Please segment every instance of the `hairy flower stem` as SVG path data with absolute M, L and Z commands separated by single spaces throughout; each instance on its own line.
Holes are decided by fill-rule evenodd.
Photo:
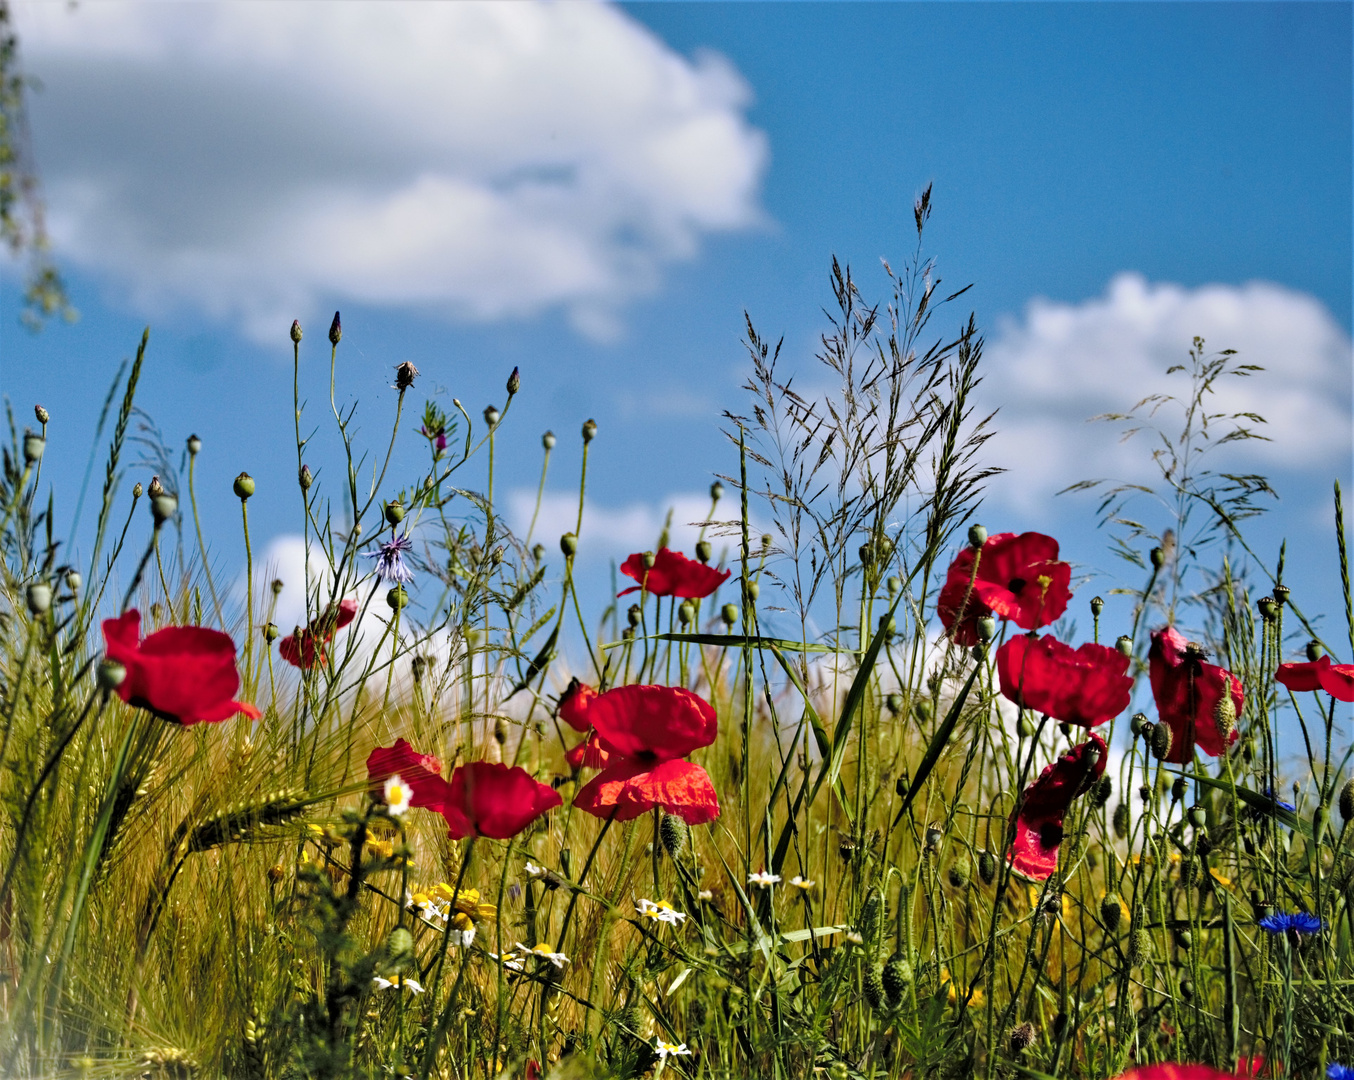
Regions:
M 218 625 L 224 627 L 224 614 L 215 587 L 201 528 L 194 482 L 197 453 L 190 453 L 188 475 L 188 492 L 203 571 L 208 583 Z
M 247 694 L 252 692 L 253 674 L 252 660 L 254 631 L 253 606 L 252 550 L 249 533 L 247 507 L 247 499 L 241 498 L 242 523 L 246 560 L 246 592 L 245 605 L 247 620 L 247 635 L 245 641 L 245 657 L 244 668 L 249 684 L 244 688 Z
M 538 490 L 528 531 L 523 545 L 525 549 L 530 550 L 541 504 L 543 499 L 543 495 L 551 453 L 551 447 L 545 446 L 541 474 L 538 486 Z

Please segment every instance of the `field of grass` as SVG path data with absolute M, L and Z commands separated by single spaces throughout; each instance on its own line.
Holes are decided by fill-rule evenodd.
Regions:
M 46 415 L 26 434 L 13 418 L 0 487 L 4 568 L 0 615 L 0 1077 L 767 1077 L 1111 1077 L 1160 1062 L 1204 1062 L 1228 1075 L 1337 1076 L 1354 1057 L 1354 791 L 1341 703 L 1354 698 L 1354 626 L 1338 486 L 1330 550 L 1345 585 L 1325 606 L 1350 639 L 1321 641 L 1282 578 L 1247 548 L 1243 524 L 1268 492 L 1263 478 L 1224 472 L 1228 444 L 1248 436 L 1255 419 L 1211 413 L 1214 386 L 1247 370 L 1232 354 L 1182 353 L 1179 399 L 1144 401 L 1118 420 L 1157 429 L 1158 486 L 1104 491 L 1105 534 L 1124 556 L 1131 620 L 1102 624 L 1102 601 L 1076 591 L 1055 539 L 977 525 L 990 420 L 972 412 L 983 347 L 972 318 L 955 325 L 919 246 L 885 304 L 869 307 L 835 265 L 836 308 L 819 357 L 836 390 L 804 398 L 777 369 L 777 350 L 748 325 L 750 410 L 727 418 L 729 474 L 715 483 L 700 547 L 674 557 L 662 535 L 621 569 L 637 590 L 618 599 L 576 593 L 572 566 L 592 537 L 514 535 L 494 506 L 494 441 L 511 437 L 517 372 L 484 418 L 413 405 L 419 373 L 402 365 L 389 439 L 427 443 L 425 472 L 387 476 L 388 446 L 354 446 L 355 412 L 331 379 L 342 334 L 295 327 L 297 520 L 312 547 L 305 627 L 278 626 L 248 545 L 249 476 L 238 478 L 239 537 L 202 536 L 192 470 L 205 448 L 189 439 L 182 477 L 166 450 L 158 479 L 127 475 L 136 388 L 155 360 L 147 339 L 110 395 L 110 440 L 95 536 L 81 565 L 67 563 L 68 494 L 42 485 Z M 206 555 L 240 543 L 249 589 L 212 579 Z M 347 455 L 320 468 L 305 442 L 319 425 L 335 425 Z M 587 422 L 579 493 L 581 511 L 596 424 Z M 356 466 L 375 453 L 374 481 Z

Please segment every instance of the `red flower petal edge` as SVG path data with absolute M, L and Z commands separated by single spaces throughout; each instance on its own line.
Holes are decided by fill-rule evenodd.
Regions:
M 164 628 L 140 640 L 140 613 L 135 609 L 103 622 L 107 658 L 123 665 L 127 675 L 115 692 L 126 703 L 152 711 L 161 718 L 185 726 L 203 722 L 221 722 L 240 713 L 257 720 L 263 715 L 254 705 L 233 700 L 240 684 L 234 643 L 230 636 L 217 630 L 194 626 Z
M 1160 1063 L 1136 1068 L 1122 1074 L 1114 1080 L 1232 1080 L 1236 1077 L 1244 1074 L 1235 1074 L 1219 1070 L 1211 1066 L 1199 1064 Z
M 1329 656 L 1323 656 L 1314 662 L 1282 664 L 1275 675 L 1276 680 L 1293 692 L 1323 690 L 1336 699 L 1345 702 L 1354 701 L 1354 665 L 1334 665 Z
M 1058 849 L 1063 837 L 1064 818 L 1074 799 L 1088 790 L 1093 782 L 1104 772 L 1107 762 L 1106 744 L 1097 734 L 1091 733 L 1088 741 L 1073 748 L 1047 767 L 1026 789 L 1016 820 L 1016 836 L 1010 856 L 1011 865 L 1018 872 L 1035 880 L 1045 880 L 1056 870 Z
M 1206 662 L 1178 631 L 1170 626 L 1152 632 L 1149 653 L 1149 676 L 1159 717 L 1172 731 L 1171 748 L 1164 761 L 1181 764 L 1192 760 L 1192 747 L 1196 746 L 1206 754 L 1217 757 L 1225 749 L 1219 719 L 1230 725 L 1229 744 L 1239 738 L 1234 723 L 1243 711 L 1244 693 L 1240 680 L 1221 667 Z
M 581 732 L 587 732 L 593 725 L 588 717 L 588 710 L 591 704 L 598 696 L 597 691 L 592 687 L 582 683 L 576 678 L 572 678 L 560 698 L 557 711 L 559 718 L 575 730 Z
M 680 817 L 690 825 L 706 824 L 719 816 L 718 798 L 708 774 L 699 765 L 683 760 L 669 760 L 653 767 L 629 758 L 609 766 L 580 790 L 574 798 L 574 807 L 602 818 L 614 817 L 620 821 L 631 820 L 659 807 Z
M 1055 622 L 1065 611 L 1070 598 L 1070 564 L 1058 560 L 1059 548 L 1057 540 L 1040 533 L 1029 532 L 1022 534 L 1005 533 L 992 536 L 984 543 L 974 578 L 974 548 L 963 548 L 949 568 L 937 605 L 937 614 L 957 645 L 968 646 L 977 645 L 977 619 L 992 614 L 1013 621 L 1024 630 L 1034 630 Z
M 644 589 L 651 595 L 698 599 L 707 597 L 732 575 L 730 570 L 722 572 L 664 547 L 656 553 L 653 567 L 645 569 L 642 553 L 631 554 L 621 566 L 621 572 L 642 584 L 624 590 L 617 595 L 622 596 Z
M 398 775 L 411 791 L 410 806 L 441 812 L 448 802 L 450 795 L 450 785 L 441 774 L 442 763 L 436 756 L 417 753 L 405 739 L 399 738 L 392 746 L 374 748 L 367 760 L 368 775 L 373 794 L 379 796 L 381 784 L 391 776 Z
M 572 769 L 587 768 L 598 769 L 606 767 L 611 756 L 602 746 L 595 732 L 565 752 L 566 761 Z
M 516 835 L 538 817 L 561 804 L 563 799 L 554 789 L 537 781 L 523 768 L 488 762 L 476 762 L 457 767 L 451 776 L 447 803 L 442 812 L 449 825 L 449 836 L 454 839 L 475 835 L 498 839 L 508 839 Z
M 1075 650 L 1049 635 L 1039 638 L 1019 635 L 1006 641 L 996 653 L 1002 695 L 1024 707 L 1064 722 L 1093 727 L 1112 719 L 1127 708 L 1131 699 L 1132 679 L 1127 673 L 1131 659 L 1113 648 L 1088 642 Z
M 317 661 L 323 665 L 326 661 L 324 647 L 333 637 L 337 631 L 352 622 L 358 611 L 358 602 L 354 599 L 346 599 L 313 621 L 303 630 L 298 626 L 292 634 L 279 642 L 279 654 L 290 664 L 308 671 Z
M 711 744 L 717 735 L 718 725 L 715 710 L 699 696 L 682 688 L 647 685 L 629 685 L 613 689 L 597 696 L 589 705 L 587 715 L 604 748 L 610 753 L 652 764 L 687 756 L 694 750 Z

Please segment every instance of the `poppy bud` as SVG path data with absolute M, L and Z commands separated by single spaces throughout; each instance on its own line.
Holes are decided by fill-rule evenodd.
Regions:
M 543 448 L 547 451 L 552 450 L 556 444 L 556 437 L 552 431 L 547 430 L 542 437 L 542 442 Z
M 1317 640 L 1312 640 L 1306 647 L 1306 655 L 1309 662 L 1314 662 L 1320 659 L 1326 653 L 1324 648 Z
M 727 627 L 731 628 L 739 621 L 739 611 L 737 605 L 730 603 L 726 603 L 721 610 L 721 616 L 722 620 Z
M 398 585 L 388 591 L 386 598 L 388 606 L 394 611 L 398 611 L 404 608 L 409 603 L 409 598 L 407 593 L 402 586 Z
M 1179 985 L 1182 998 L 1187 1001 L 1192 1000 L 1194 995 L 1194 983 L 1188 978 L 1183 978 Z
M 1104 609 L 1104 602 L 1103 598 L 1096 596 L 1091 599 L 1090 606 L 1094 618 L 1099 618 Z
M 867 968 L 862 979 L 862 992 L 865 999 L 874 1011 L 883 1011 L 886 1003 L 886 994 L 884 986 L 881 967 L 876 964 Z
M 26 594 L 27 603 L 30 613 L 37 617 L 50 611 L 52 597 L 52 591 L 49 584 L 39 581 L 31 584 L 27 587 Z
M 531 553 L 535 562 L 539 563 L 546 553 L 546 549 L 544 545 L 539 542 L 531 548 Z
M 584 422 L 581 431 L 583 441 L 585 445 L 591 442 L 595 437 L 597 430 L 597 426 L 596 421 L 590 418 Z
M 1141 801 L 1145 804 L 1151 801 L 1155 790 L 1149 785 L 1144 784 L 1139 787 L 1138 792 Z
M 1177 803 L 1182 801 L 1188 790 L 1188 785 L 1184 778 L 1178 777 L 1171 783 L 1171 798 L 1173 803 Z M 1165 725 L 1160 725 L 1160 727 L 1165 727 Z
M 891 715 L 896 716 L 901 712 L 904 702 L 902 695 L 896 692 L 892 692 L 887 695 L 885 702 L 887 708 Z
M 685 600 L 678 608 L 678 617 L 680 625 L 684 627 L 690 624 L 695 619 L 695 606 L 689 600 Z
M 1150 561 L 1154 570 L 1159 570 L 1163 568 L 1165 561 L 1165 552 L 1162 547 L 1158 546 L 1152 548 L 1150 552 Z
M 1343 821 L 1347 822 L 1354 818 L 1354 779 L 1350 779 L 1342 786 L 1338 803 L 1341 816 Z
M 755 580 L 749 580 L 744 583 L 744 590 L 745 600 L 749 602 L 756 601 L 759 596 L 759 583 Z
M 996 631 L 996 621 L 994 617 L 987 615 L 979 618 L 976 622 L 976 630 L 978 638 L 982 642 L 989 642 L 994 638 Z
M 1017 729 L 1018 736 L 1023 739 L 1032 737 L 1035 733 L 1035 728 L 1030 718 L 1026 715 L 1022 714 L 1018 720 Z
M 1188 952 L 1192 947 L 1192 935 L 1190 931 L 1184 928 L 1175 931 L 1175 941 L 1178 947 L 1183 951 Z
M 275 623 L 269 622 L 262 629 L 262 633 L 265 640 L 269 645 L 279 637 L 279 630 Z
M 1130 812 L 1128 803 L 1125 801 L 1118 804 L 1112 818 L 1113 829 L 1118 838 L 1123 839 L 1127 837 L 1130 823 Z
M 889 577 L 886 582 L 887 591 L 890 598 L 896 597 L 901 590 L 902 586 L 901 579 L 895 575 Z
M 645 551 L 642 555 L 642 562 L 645 569 L 652 569 L 656 561 L 656 554 L 652 551 Z
M 24 461 L 26 465 L 33 465 L 41 460 L 45 447 L 45 437 L 26 429 L 23 444 Z
M 710 485 L 710 495 L 713 502 L 717 503 L 722 497 L 724 493 L 724 489 L 723 484 L 717 480 Z
M 979 663 L 986 659 L 987 653 L 987 646 L 983 643 L 979 643 L 972 647 L 971 654 L 974 660 Z
M 934 706 L 929 698 L 919 698 L 913 701 L 912 711 L 915 718 L 921 723 L 928 723 L 934 718 Z
M 1096 806 L 1102 807 L 1106 805 L 1113 793 L 1113 782 L 1109 776 L 1101 776 L 1095 783 L 1092 797 Z
M 1131 967 L 1140 967 L 1152 956 L 1152 941 L 1149 933 L 1144 929 L 1140 927 L 1130 935 L 1127 957 L 1128 962 Z
M 1257 604 L 1257 606 L 1262 617 L 1266 622 L 1272 622 L 1277 618 L 1278 610 L 1278 606 L 1272 597 L 1261 597 Z
M 1323 802 L 1314 809 L 1312 824 L 1312 835 L 1314 844 L 1320 844 L 1325 834 L 1330 818 L 1329 807 Z
M 1121 635 L 1116 641 L 1116 648 L 1122 656 L 1129 657 L 1132 655 L 1133 645 L 1133 641 L 1131 637 L 1127 635 Z
M 1035 1039 L 1035 1029 L 1031 1022 L 1027 1021 L 1017 1026 L 1012 1028 L 1008 1037 L 1012 1053 L 1018 1055 L 1030 1047 Z
M 105 658 L 100 663 L 97 670 L 97 680 L 99 687 L 109 692 L 120 686 L 126 678 L 127 672 L 125 667 L 117 661 Z
M 191 457 L 195 456 L 201 451 L 202 445 L 201 439 L 195 434 L 188 436 L 187 445 L 187 449 Z
M 132 491 L 134 499 L 139 499 L 142 495 L 144 490 L 143 486 L 140 482 L 134 484 Z
M 696 544 L 696 552 L 698 560 L 703 564 L 708 564 L 712 555 L 712 546 L 710 542 L 702 540 Z
M 881 975 L 884 989 L 890 1001 L 895 1004 L 900 1001 L 913 981 L 913 970 L 907 958 L 900 952 L 894 952 L 883 967 Z
M 246 500 L 252 496 L 255 492 L 255 481 L 245 472 L 241 472 L 234 481 L 233 489 L 236 496 L 242 500 Z
M 679 858 L 686 850 L 689 834 L 689 830 L 685 821 L 677 815 L 672 813 L 665 813 L 660 822 L 660 836 L 664 850 L 674 859 Z
M 969 872 L 966 866 L 960 863 L 953 863 L 948 870 L 948 879 L 951 886 L 956 889 L 963 889 L 967 887 L 970 881 Z
M 905 798 L 910 788 L 910 779 L 906 770 L 895 779 L 895 792 L 899 798 Z
M 331 346 L 336 347 L 340 343 L 342 335 L 341 320 L 339 311 L 335 311 L 328 333 L 328 338 L 331 343 Z
M 862 565 L 867 567 L 873 563 L 874 559 L 874 553 L 872 545 L 867 542 L 861 545 L 858 551 L 859 558 Z
M 574 533 L 570 532 L 562 535 L 560 541 L 561 552 L 568 558 L 574 556 L 577 550 L 578 539 Z
M 411 958 L 414 951 L 414 940 L 410 931 L 404 927 L 397 927 L 391 931 L 386 943 L 386 953 L 391 963 L 398 965 Z
M 1229 672 L 1224 672 L 1224 691 L 1218 698 L 1213 709 L 1213 716 L 1219 736 L 1224 746 L 1228 744 L 1237 721 L 1237 714 L 1234 700 L 1231 692 L 1232 686 L 1232 678 Z
M 415 379 L 419 373 L 415 365 L 408 360 L 396 366 L 396 379 L 395 388 L 400 391 L 404 391 L 413 386 Z
M 521 381 L 518 367 L 515 366 L 508 379 L 506 385 L 507 392 L 510 397 L 516 394 L 520 390 Z
M 401 502 L 396 500 L 387 503 L 384 509 L 384 515 L 386 522 L 393 527 L 401 522 L 405 516 L 405 509 Z
M 271 583 L 271 590 L 274 596 L 278 595 L 283 591 L 284 585 L 283 581 L 280 579 L 274 579 Z
M 307 491 L 313 483 L 313 475 L 308 466 L 303 464 L 299 471 L 298 477 L 299 485 L 303 491 Z
M 969 543 L 974 550 L 981 549 L 988 539 L 988 533 L 985 527 L 979 524 L 973 524 L 968 530 L 967 534 Z
M 634 628 L 639 626 L 641 621 L 641 609 L 639 604 L 633 602 L 627 610 L 627 620 L 630 627 Z
M 1108 932 L 1115 933 L 1121 924 L 1123 911 L 1122 902 L 1117 893 L 1109 892 L 1102 900 L 1100 904 L 1100 912 L 1101 920 Z
M 1280 584 L 1276 584 L 1272 591 L 1273 598 L 1277 604 L 1281 606 L 1286 603 L 1291 593 L 1290 587 Z
M 981 880 L 986 884 L 991 885 L 995 879 L 996 873 L 996 860 L 992 853 L 985 849 L 979 854 L 978 863 L 978 870 Z
M 294 344 L 299 344 L 302 339 L 302 329 L 299 320 L 294 320 L 290 330 L 290 337 Z
M 152 495 L 150 505 L 154 523 L 158 526 L 171 519 L 177 511 L 177 498 L 161 489 L 160 493 Z
M 72 569 L 67 571 L 65 575 L 65 581 L 67 585 L 73 593 L 78 592 L 82 583 L 82 575 L 77 571 Z

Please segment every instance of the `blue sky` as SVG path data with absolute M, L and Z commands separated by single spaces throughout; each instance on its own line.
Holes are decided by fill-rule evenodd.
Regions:
M 243 468 L 259 479 L 250 519 L 256 540 L 296 532 L 288 325 L 302 317 L 311 418 L 322 420 L 328 315 L 343 309 L 339 373 L 373 453 L 388 433 L 393 365 L 411 359 L 423 373 L 418 392 L 460 398 L 475 417 L 520 365 L 524 388 L 503 433 L 496 486 L 519 508 L 537 481 L 540 432 L 559 432 L 546 522 L 559 525 L 577 480 L 577 427 L 591 415 L 602 427 L 591 462 L 593 586 L 607 557 L 649 545 L 668 505 L 691 521 L 712 475 L 736 464 L 719 431 L 721 411 L 744 409 L 743 310 L 769 338 L 784 336 L 786 361 L 811 386 L 832 254 L 851 263 L 867 299 L 886 298 L 880 256 L 899 266 L 912 251 L 911 202 L 930 183 L 936 205 L 926 244 L 947 286 L 974 283 L 953 323 L 972 308 L 989 341 L 987 405 L 1003 409 L 995 460 L 1006 467 L 981 515 L 992 530 L 1038 528 L 1061 536 L 1067 555 L 1088 568 L 1116 569 L 1088 524 L 1090 503 L 1050 494 L 1090 471 L 1140 478 L 1143 458 L 1082 421 L 1153 390 L 1196 332 L 1271 369 L 1228 402 L 1270 415 L 1276 442 L 1236 465 L 1271 472 L 1282 495 L 1281 516 L 1257 534 L 1269 552 L 1287 535 L 1313 595 L 1331 585 L 1330 479 L 1351 483 L 1351 8 L 1349 4 L 672 4 L 473 7 L 325 5 L 86 5 L 16 4 L 27 67 L 45 86 L 30 102 L 34 150 L 45 181 L 56 251 L 83 318 L 32 337 L 18 327 L 19 283 L 12 267 L 0 276 L 0 344 L 4 389 L 23 413 L 38 400 L 54 413 L 46 475 L 72 504 L 106 386 L 148 322 L 153 332 L 141 402 L 175 448 L 194 430 L 205 439 L 198 484 L 215 555 L 228 569 L 240 565 L 230 479 Z M 413 475 L 422 450 L 407 424 L 395 465 Z M 1329 593 L 1304 606 L 1336 612 Z

